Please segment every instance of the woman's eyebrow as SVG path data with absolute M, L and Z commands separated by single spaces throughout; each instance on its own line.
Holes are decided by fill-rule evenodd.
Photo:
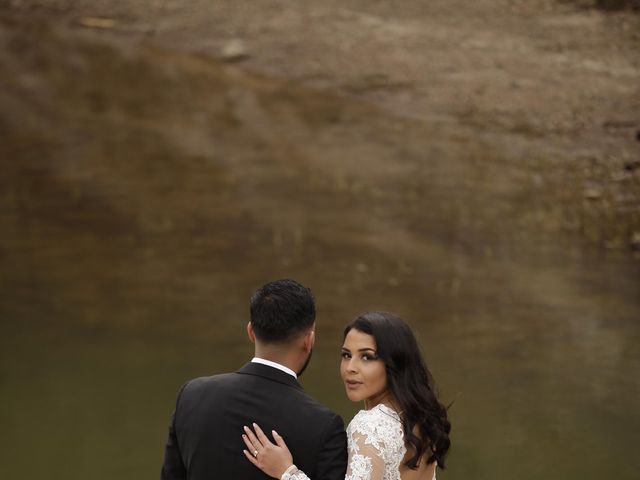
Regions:
M 374 353 L 376 353 L 376 350 L 373 348 L 367 347 L 356 350 L 359 352 L 363 352 L 370 351 Z M 343 346 L 341 350 L 344 352 L 349 352 L 350 354 L 350 349 L 344 347 Z

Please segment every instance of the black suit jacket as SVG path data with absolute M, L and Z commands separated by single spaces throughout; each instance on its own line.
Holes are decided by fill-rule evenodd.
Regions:
M 295 464 L 313 480 L 344 480 L 347 461 L 347 441 L 342 418 L 306 394 L 293 376 L 272 367 L 256 363 L 249 363 L 236 372 L 191 380 L 183 386 L 178 395 L 175 411 L 171 421 L 161 476 L 161 480 L 213 480 L 217 479 L 262 480 L 269 478 L 247 460 L 243 453 L 242 428 L 256 422 L 273 442 L 271 430 L 275 429 L 284 439 L 292 453 Z

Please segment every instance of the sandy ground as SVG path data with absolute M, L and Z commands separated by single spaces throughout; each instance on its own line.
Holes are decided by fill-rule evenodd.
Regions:
M 501 176 L 510 189 L 531 191 L 531 228 L 555 232 L 577 232 L 599 246 L 632 251 L 640 241 L 640 16 L 630 11 L 612 12 L 576 8 L 572 4 L 541 0 L 528 1 L 486 0 L 471 3 L 454 1 L 406 2 L 335 1 L 317 2 L 263 1 L 250 3 L 230 1 L 30 1 L 14 0 L 1 2 L 3 93 L 0 97 L 5 131 L 11 130 L 13 121 L 26 113 L 18 98 L 32 94 L 47 74 L 32 65 L 29 73 L 20 72 L 20 57 L 33 50 L 44 49 L 49 34 L 66 42 L 109 45 L 125 57 L 142 48 L 156 47 L 157 62 L 161 65 L 164 52 L 210 60 L 211 64 L 234 63 L 232 67 L 252 76 L 257 86 L 275 81 L 305 89 L 299 94 L 303 106 L 306 96 L 328 92 L 345 102 L 372 104 L 380 115 L 437 130 L 451 145 L 451 150 L 460 151 L 467 144 L 484 146 L 481 157 L 470 164 L 467 159 L 457 160 L 472 178 L 478 163 L 501 163 L 490 174 Z M 48 50 L 45 61 L 60 66 L 57 75 L 73 75 L 74 65 L 65 64 L 65 51 Z M 353 130 L 345 126 L 337 147 L 367 140 L 348 137 Z M 352 173 L 374 169 L 363 156 Z M 260 122 L 259 112 L 245 112 L 251 122 Z M 260 135 L 281 134 L 264 128 Z M 515 168 L 521 173 L 515 177 L 509 173 Z M 104 74 L 119 81 L 105 69 Z

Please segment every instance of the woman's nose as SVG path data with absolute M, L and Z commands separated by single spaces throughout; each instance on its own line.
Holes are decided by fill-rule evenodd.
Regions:
M 347 370 L 350 372 L 357 372 L 357 365 L 353 358 L 350 358 L 347 365 Z

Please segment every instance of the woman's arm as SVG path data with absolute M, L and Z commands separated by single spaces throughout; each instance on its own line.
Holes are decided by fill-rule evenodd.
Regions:
M 254 423 L 255 434 L 250 428 L 246 427 L 243 439 L 248 449 L 243 451 L 248 460 L 266 474 L 274 478 L 285 480 L 310 480 L 304 472 L 297 469 L 293 462 L 292 456 L 283 438 L 273 430 L 272 432 L 276 445 L 271 442 L 258 425 Z M 345 480 L 382 480 L 385 469 L 385 462 L 382 454 L 384 447 L 380 442 L 366 442 L 366 435 L 359 433 L 353 433 L 350 444 L 348 468 Z
M 367 441 L 367 436 L 359 432 L 355 432 L 351 434 L 349 445 L 349 459 L 346 480 L 382 480 L 385 472 L 385 463 L 383 455 L 384 445 L 379 442 L 375 442 Z

